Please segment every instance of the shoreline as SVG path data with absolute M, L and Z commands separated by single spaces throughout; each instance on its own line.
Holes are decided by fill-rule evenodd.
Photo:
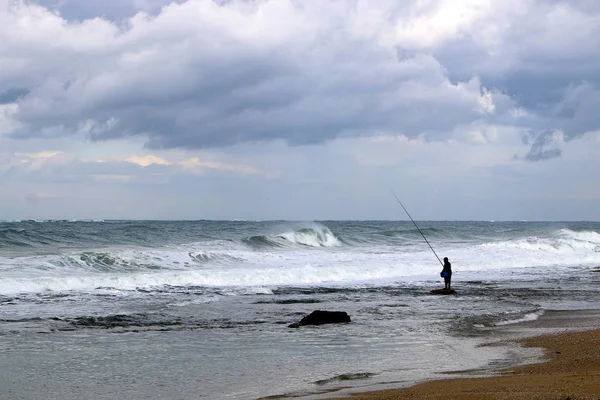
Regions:
M 309 398 L 348 400 L 393 400 L 397 399 L 468 400 L 484 399 L 505 400 L 513 399 L 534 400 L 554 399 L 559 400 L 600 399 L 600 310 L 548 310 L 536 320 L 507 325 L 490 329 L 493 338 L 481 346 L 504 346 L 517 352 L 514 362 L 504 366 L 481 369 L 439 373 L 436 378 L 414 383 L 409 386 L 393 384 L 339 390 Z

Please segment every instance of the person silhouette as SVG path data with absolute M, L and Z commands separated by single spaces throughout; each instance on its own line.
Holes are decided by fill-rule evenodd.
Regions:
M 440 274 L 440 276 L 444 278 L 445 285 L 445 289 L 450 289 L 451 285 L 451 278 L 452 274 L 451 263 L 449 262 L 447 257 L 444 257 L 444 262 L 443 269 Z

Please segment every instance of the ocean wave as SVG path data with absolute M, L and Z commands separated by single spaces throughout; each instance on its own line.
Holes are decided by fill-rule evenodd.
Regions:
M 447 232 L 442 229 L 431 227 L 426 227 L 424 228 L 405 228 L 403 229 L 401 228 L 389 230 L 383 230 L 375 233 L 379 235 L 400 238 L 413 237 L 417 239 L 422 239 L 421 232 L 427 237 L 446 236 Z
M 244 258 L 233 254 L 227 254 L 226 252 L 206 251 L 200 251 L 196 252 L 188 252 L 189 259 L 196 263 L 201 265 L 219 262 L 233 263 L 240 263 L 244 261 Z
M 374 266 L 366 268 L 362 265 L 338 265 L 326 267 L 308 265 L 291 268 L 272 266 L 266 267 L 257 266 L 223 267 L 217 266 L 209 268 L 178 270 L 137 270 L 133 271 L 115 270 L 101 272 L 70 269 L 57 269 L 49 270 L 39 269 L 25 273 L 21 271 L 11 271 L 13 276 L 5 276 L 0 282 L 0 294 L 37 293 L 52 291 L 78 291 L 89 292 L 107 288 L 115 290 L 136 290 L 143 289 L 152 290 L 168 287 L 191 287 L 218 288 L 220 294 L 227 295 L 254 294 L 270 294 L 274 287 L 284 286 L 343 285 L 366 281 L 395 279 L 400 271 L 393 265 Z
M 558 235 L 568 239 L 571 239 L 575 241 L 580 241 L 599 244 L 600 246 L 600 233 L 594 231 L 584 230 L 576 231 L 568 229 L 561 229 L 558 233 Z
M 478 336 L 492 328 L 538 320 L 537 319 L 544 314 L 544 309 L 539 309 L 535 310 L 521 310 L 514 312 L 506 312 L 486 314 L 482 314 L 465 316 L 460 318 L 452 324 L 455 331 L 462 335 L 473 336 Z
M 539 310 L 534 312 L 533 312 L 522 315 L 513 316 L 502 320 L 495 323 L 495 326 L 502 326 L 516 324 L 520 323 L 533 321 L 538 320 L 540 316 L 544 314 L 544 310 Z
M 53 245 L 59 243 L 56 239 L 50 235 L 40 234 L 36 232 L 31 232 L 24 228 L 7 228 L 3 229 L 0 229 L 0 246 L 4 247 L 29 248 L 41 245 Z
M 122 250 L 74 253 L 48 258 L 46 263 L 56 267 L 61 270 L 68 269 L 75 271 L 88 270 L 99 272 L 140 272 L 156 270 L 186 270 L 208 265 L 220 265 L 225 264 L 229 265 L 243 262 L 244 258 L 226 251 L 188 251 L 184 248 L 179 249 L 133 250 Z
M 99 244 L 103 242 L 103 238 L 95 236 L 89 233 L 78 233 L 68 229 L 62 229 L 55 227 L 51 229 L 41 229 L 28 223 L 26 224 L 7 224 L 3 227 L 0 227 L 0 245 L 5 251 L 18 250 L 25 248 L 32 248 L 39 252 L 43 249 L 56 252 L 59 248 L 74 247 L 86 243 L 94 243 Z
M 562 229 L 546 237 L 533 236 L 522 238 L 513 239 L 505 241 L 493 242 L 481 244 L 480 247 L 485 248 L 517 249 L 532 252 L 549 252 L 553 253 L 570 252 L 581 250 L 590 250 L 596 252 L 600 252 L 600 233 L 593 231 L 574 231 L 566 229 Z
M 330 231 L 327 227 L 319 226 L 320 227 L 303 228 L 293 231 L 269 235 L 260 235 L 249 237 L 243 241 L 253 247 L 287 247 L 297 245 L 309 247 L 338 247 L 343 245 L 343 242 Z
M 245 264 L 244 253 L 226 249 L 222 251 L 196 250 L 185 248 L 141 249 L 107 249 L 100 251 L 71 252 L 63 254 L 43 254 L 32 256 L 18 257 L 7 255 L 0 257 L 0 272 L 4 279 L 14 278 L 23 280 L 49 277 L 99 275 L 114 273 L 124 276 L 133 274 L 163 271 L 181 271 L 223 266 L 232 266 Z
M 332 247 L 319 252 L 305 250 L 303 246 L 290 244 L 290 249 L 234 250 L 226 249 L 218 251 L 180 249 L 124 250 L 93 252 L 79 252 L 60 255 L 8 258 L 0 256 L 0 268 L 3 278 L 0 282 L 0 294 L 54 291 L 95 291 L 101 287 L 119 290 L 155 289 L 167 287 L 195 287 L 232 288 L 237 294 L 242 287 L 254 294 L 259 286 L 267 291 L 282 286 L 305 287 L 319 285 L 349 286 L 366 283 L 388 284 L 392 282 L 439 278 L 439 266 L 429 248 L 415 253 L 400 250 L 383 252 L 347 247 Z M 599 265 L 600 253 L 584 250 L 558 253 L 523 250 L 519 248 L 491 247 L 462 247 L 443 252 L 451 259 L 458 280 L 465 273 L 485 273 L 485 279 L 503 279 L 514 274 L 506 275 L 506 271 L 518 268 L 538 268 L 534 272 L 551 268 L 556 273 L 571 268 L 586 265 Z M 480 279 L 478 275 L 467 279 Z
M 341 221 L 314 222 L 268 221 L 259 222 L 251 221 L 137 221 L 49 220 L 44 223 L 29 221 L 19 222 L 0 222 L 0 244 L 5 250 L 26 253 L 28 248 L 33 247 L 34 251 L 53 252 L 73 248 L 95 251 L 105 247 L 132 247 L 157 248 L 201 243 L 204 251 L 214 242 L 227 242 L 231 248 L 250 247 L 254 249 L 284 248 L 394 246 L 421 248 L 424 241 L 417 229 L 404 221 L 363 222 Z M 592 248 L 600 245 L 600 232 L 583 228 L 595 226 L 590 223 L 574 224 L 565 228 L 550 224 L 533 224 L 505 223 L 490 228 L 490 224 L 470 223 L 426 222 L 419 228 L 434 247 L 450 244 L 463 244 L 504 247 L 518 247 L 525 249 L 552 251 L 557 248 L 566 246 Z

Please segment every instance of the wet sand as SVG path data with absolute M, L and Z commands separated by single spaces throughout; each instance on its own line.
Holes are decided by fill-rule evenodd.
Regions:
M 360 393 L 340 398 L 351 400 L 432 399 L 436 400 L 457 399 L 491 399 L 498 400 L 513 399 L 536 400 L 565 400 L 600 399 L 600 329 L 579 331 L 596 327 L 600 322 L 598 311 L 569 312 L 562 311 L 552 313 L 538 321 L 532 321 L 517 328 L 510 327 L 500 334 L 510 335 L 518 332 L 530 335 L 536 332 L 542 335 L 517 341 L 525 348 L 543 348 L 546 362 L 514 367 L 498 371 L 495 376 L 472 378 L 449 379 L 430 381 L 406 388 Z

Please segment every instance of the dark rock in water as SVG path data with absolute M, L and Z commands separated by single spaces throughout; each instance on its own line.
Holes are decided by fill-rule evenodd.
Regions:
M 316 310 L 309 315 L 302 318 L 299 322 L 291 324 L 287 327 L 296 328 L 306 325 L 318 325 L 334 323 L 346 323 L 351 322 L 350 317 L 346 312 L 340 311 L 326 311 Z
M 456 294 L 456 291 L 452 289 L 448 289 L 442 288 L 444 289 L 440 289 L 432 290 L 429 292 L 432 294 L 436 294 L 447 295 Z

